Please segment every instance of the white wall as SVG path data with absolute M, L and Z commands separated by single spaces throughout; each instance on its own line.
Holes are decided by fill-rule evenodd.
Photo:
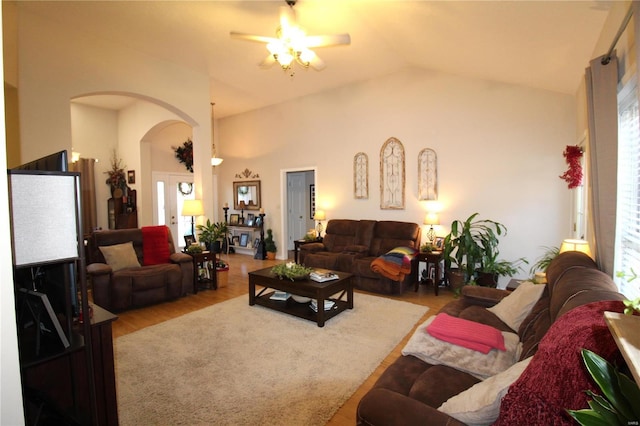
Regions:
M 433 148 L 438 156 L 438 187 L 443 210 L 438 235 L 445 235 L 453 219 L 465 219 L 474 212 L 480 212 L 481 217 L 498 221 L 506 225 L 510 231 L 501 246 L 504 259 L 515 259 L 523 256 L 533 261 L 542 254 L 541 246 L 557 246 L 569 232 L 569 193 L 559 176 L 565 168 L 562 152 L 565 146 L 575 142 L 575 99 L 571 96 L 517 86 L 464 78 L 414 69 L 221 120 L 219 127 L 219 149 L 225 161 L 219 168 L 221 202 L 232 200 L 231 184 L 237 173 L 247 168 L 260 175 L 267 227 L 273 227 L 279 248 L 284 247 L 281 226 L 280 169 L 317 166 L 317 205 L 326 211 L 328 218 L 382 219 L 421 222 L 425 211 L 423 203 L 417 200 L 417 154 L 424 148 Z M 406 208 L 402 210 L 381 210 L 379 192 L 379 150 L 388 137 L 396 137 L 404 144 L 406 159 Z M 369 200 L 354 200 L 353 195 L 353 157 L 359 150 L 369 154 Z

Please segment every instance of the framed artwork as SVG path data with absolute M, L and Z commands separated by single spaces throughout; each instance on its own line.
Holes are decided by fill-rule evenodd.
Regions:
M 127 172 L 127 179 L 128 179 L 127 183 L 130 184 L 135 184 L 135 172 L 134 170 L 130 170 L 128 171 Z
M 255 238 L 253 245 L 254 248 L 257 248 L 259 246 L 260 240 L 259 238 Z
M 261 227 L 263 223 L 263 218 L 260 216 L 259 216 L 254 219 L 254 227 Z
M 21 321 L 25 321 L 20 326 L 26 328 L 33 327 L 36 329 L 35 333 L 44 338 L 48 338 L 61 342 L 65 349 L 71 345 L 52 307 L 46 294 L 30 290 L 20 287 L 18 296 L 21 300 L 21 304 L 24 315 L 20 315 Z M 36 355 L 39 355 L 40 345 L 35 345 Z
M 231 225 L 238 225 L 240 216 L 239 214 L 230 214 L 229 223 Z
M 240 238 L 241 237 L 236 235 L 232 237 L 231 242 L 232 245 L 239 245 Z
M 397 139 L 392 137 L 387 140 L 382 146 L 380 152 L 380 207 L 384 210 L 405 209 L 405 152 L 403 144 Z
M 444 237 L 435 237 L 434 241 L 434 245 L 437 250 L 441 250 L 443 249 Z
M 418 180 L 419 184 L 418 189 L 419 195 L 418 199 L 421 201 L 437 200 L 437 155 L 433 149 L 425 148 L 419 153 L 418 160 Z
M 251 213 L 250 212 L 247 216 L 246 225 L 249 226 L 253 227 L 255 223 L 255 215 Z
M 315 203 L 315 184 L 310 184 L 310 188 L 309 193 L 310 201 L 309 206 L 310 204 L 310 219 L 314 220 L 315 210 L 316 210 Z
M 368 199 L 369 196 L 368 191 L 368 155 L 362 152 L 358 152 L 354 157 L 354 199 Z
M 239 246 L 243 247 L 247 247 L 249 238 L 249 233 L 241 233 L 239 242 Z
M 185 235 L 184 237 L 185 243 L 185 247 L 190 247 L 195 241 L 195 237 L 192 235 Z

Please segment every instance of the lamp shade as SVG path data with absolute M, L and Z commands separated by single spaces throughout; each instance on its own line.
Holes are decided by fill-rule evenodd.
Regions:
M 239 208 L 242 210 L 246 209 L 247 206 L 244 200 L 241 200 L 239 203 Z
M 314 220 L 323 221 L 321 220 L 326 220 L 326 215 L 324 211 L 322 210 L 316 210 L 316 211 L 314 214 Z
M 422 222 L 426 225 L 439 225 L 439 216 L 437 213 L 433 212 L 429 212 L 425 215 L 424 222 Z
M 592 254 L 588 242 L 584 240 L 576 239 L 565 239 L 562 243 L 560 249 L 560 253 L 571 251 L 577 251 L 582 252 L 586 254 L 592 258 Z
M 182 216 L 199 216 L 204 215 L 204 211 L 203 207 L 202 200 L 195 200 L 187 199 L 189 200 L 184 200 L 182 210 Z

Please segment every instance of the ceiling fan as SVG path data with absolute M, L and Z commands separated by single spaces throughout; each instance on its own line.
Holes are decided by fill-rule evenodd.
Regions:
M 307 36 L 302 28 L 298 26 L 294 6 L 297 0 L 285 0 L 288 6 L 280 6 L 280 24 L 276 30 L 276 37 L 270 37 L 230 31 L 231 38 L 266 43 L 269 55 L 258 65 L 262 68 L 268 68 L 277 62 L 284 71 L 290 71 L 294 61 L 305 68 L 311 67 L 319 71 L 325 68 L 326 64 L 310 48 L 325 47 L 350 44 L 350 34 Z

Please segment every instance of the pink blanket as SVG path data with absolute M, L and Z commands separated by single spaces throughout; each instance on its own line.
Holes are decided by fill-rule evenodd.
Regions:
M 487 325 L 464 319 L 451 316 L 445 313 L 439 313 L 435 318 L 432 323 L 428 325 L 426 329 L 429 334 L 435 338 L 486 354 L 493 349 L 506 350 L 503 334 L 497 329 Z

